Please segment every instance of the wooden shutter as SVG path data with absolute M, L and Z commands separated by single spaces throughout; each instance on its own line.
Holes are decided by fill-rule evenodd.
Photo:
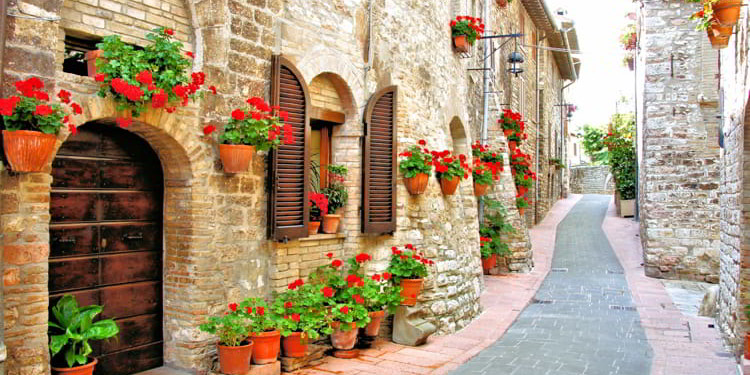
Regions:
M 272 105 L 277 105 L 289 114 L 287 123 L 291 125 L 294 132 L 295 142 L 289 145 L 283 144 L 270 154 L 270 176 L 269 223 L 270 237 L 276 240 L 289 240 L 308 236 L 307 226 L 309 219 L 308 195 L 309 191 L 309 149 L 308 145 L 310 133 L 309 114 L 309 98 L 308 89 L 302 75 L 287 59 L 281 56 L 273 56 L 271 97 Z
M 366 233 L 391 233 L 396 231 L 396 180 L 397 126 L 396 122 L 397 106 L 397 86 L 390 86 L 379 91 L 370 99 L 365 114 L 365 130 L 363 168 L 363 199 L 362 230 Z

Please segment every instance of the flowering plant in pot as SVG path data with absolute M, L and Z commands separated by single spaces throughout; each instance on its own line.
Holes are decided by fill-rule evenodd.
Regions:
M 512 132 L 511 135 L 507 137 L 509 149 L 512 153 L 513 152 L 518 148 L 519 148 L 524 141 L 527 140 L 528 136 L 526 133 L 520 132 Z
M 497 254 L 492 251 L 491 243 L 493 242 L 493 238 L 480 236 L 480 251 L 482 263 L 482 267 L 485 274 L 489 274 L 489 271 L 496 266 Z
M 309 339 L 318 339 L 321 333 L 328 334 L 332 333 L 328 312 L 324 304 L 327 298 L 319 289 L 317 285 L 298 280 L 288 285 L 288 290 L 283 293 L 276 295 L 272 307 L 275 314 L 284 318 L 279 321 L 279 327 L 282 337 L 282 346 L 286 357 L 296 358 L 305 356 Z
M 412 145 L 405 151 L 399 154 L 400 157 L 405 158 L 400 161 L 399 166 L 399 170 L 404 176 L 404 182 L 408 192 L 412 195 L 420 195 L 426 190 L 428 179 L 433 167 L 432 164 L 433 156 L 426 147 L 427 143 L 425 140 L 419 140 L 417 145 Z
M 517 190 L 516 199 L 517 207 L 523 216 L 524 209 L 531 203 L 527 198 L 523 197 L 533 185 L 533 181 L 537 178 L 535 173 L 530 169 L 531 163 L 531 155 L 525 154 L 518 149 L 517 148 L 511 156 L 511 171 Z
M 486 272 L 495 266 L 497 256 L 506 256 L 511 254 L 508 246 L 504 239 L 505 235 L 515 232 L 515 228 L 507 221 L 507 209 L 500 201 L 483 197 L 482 200 L 485 204 L 485 210 L 484 223 L 481 224 L 479 232 L 480 238 L 480 249 L 484 268 Z
M 461 180 L 468 178 L 469 167 L 466 161 L 466 156 L 462 154 L 456 156 L 452 155 L 450 151 L 446 150 L 441 152 L 432 151 L 433 159 L 433 165 L 435 166 L 436 174 L 441 184 L 441 189 L 444 195 L 453 195 L 455 192 Z
M 631 23 L 626 26 L 623 32 L 620 36 L 620 42 L 623 49 L 627 51 L 632 51 L 636 49 L 637 43 L 637 35 L 636 28 L 635 24 Z
M 98 359 L 89 357 L 92 351 L 89 341 L 109 339 L 118 335 L 119 329 L 116 323 L 110 319 L 99 320 L 94 323 L 94 318 L 103 311 L 101 306 L 93 305 L 79 307 L 75 297 L 65 294 L 51 309 L 51 314 L 54 320 L 48 322 L 50 333 L 49 349 L 52 357 L 52 372 L 56 374 L 92 375 Z M 62 356 L 57 355 L 62 352 Z
M 353 348 L 356 342 L 358 330 L 354 328 L 362 328 L 367 326 L 371 319 L 366 308 L 361 304 L 353 299 L 347 302 L 338 302 L 332 305 L 331 314 L 332 322 L 331 326 L 333 330 L 331 334 L 331 341 L 334 348 L 341 350 L 349 350 Z
M 392 247 L 392 253 L 390 263 L 387 272 L 391 274 L 393 282 L 400 285 L 402 289 L 400 294 L 405 300 L 400 304 L 408 306 L 414 306 L 420 293 L 424 279 L 428 274 L 428 266 L 435 264 L 422 253 L 420 252 L 411 244 L 406 244 L 402 250 L 397 247 Z
M 710 30 L 714 24 L 721 26 L 730 27 L 731 34 L 731 27 L 738 21 L 742 4 L 742 0 L 685 0 L 688 2 L 698 2 L 702 3 L 702 9 L 690 16 L 690 20 L 697 20 L 696 30 Z
M 253 343 L 253 363 L 258 364 L 267 364 L 276 361 L 280 350 L 280 338 L 281 334 L 278 328 L 282 325 L 283 317 L 278 314 L 268 307 L 267 302 L 263 299 L 254 297 L 245 299 L 239 306 L 241 313 L 245 315 L 250 321 L 250 325 L 251 339 Z M 300 286 L 303 284 L 302 280 L 298 280 L 294 282 Z
M 209 317 L 208 322 L 204 323 L 199 326 L 199 330 L 209 333 L 217 335 L 219 339 L 217 345 L 221 372 L 225 374 L 235 374 L 239 375 L 248 373 L 253 349 L 253 342 L 248 339 L 250 332 L 250 321 L 247 315 L 237 308 L 240 306 L 236 303 L 229 303 L 228 310 L 217 316 Z
M 525 124 L 522 120 L 522 117 L 520 113 L 514 112 L 508 109 L 504 109 L 500 119 L 497 121 L 501 126 L 506 137 L 510 136 L 514 132 L 523 132 L 525 128 Z
M 517 197 L 516 200 L 516 207 L 518 208 L 519 212 L 520 215 L 523 216 L 525 212 L 523 211 L 530 206 L 530 201 L 528 198 L 524 197 Z
M 456 19 L 450 22 L 454 44 L 457 50 L 463 52 L 468 52 L 470 46 L 473 46 L 476 40 L 481 39 L 481 36 L 484 32 L 485 26 L 481 18 L 477 18 L 469 16 L 457 16 Z
M 308 234 L 313 235 L 317 233 L 321 224 L 322 219 L 324 215 L 328 214 L 328 200 L 324 193 L 310 193 L 309 197 L 310 213 L 310 220 L 308 223 Z
M 489 188 L 493 182 L 493 173 L 491 168 L 487 164 L 483 162 L 479 159 L 474 159 L 474 165 L 472 169 L 472 173 L 474 186 L 474 192 L 475 196 L 479 197 L 484 196 Z
M 190 73 L 192 53 L 182 51 L 183 44 L 174 39 L 174 32 L 171 28 L 160 27 L 145 36 L 150 43 L 142 49 L 137 49 L 130 45 L 124 43 L 118 35 L 107 36 L 96 46 L 101 49 L 100 58 L 96 60 L 97 73 L 94 79 L 101 84 L 98 95 L 102 97 L 110 97 L 115 101 L 117 110 L 124 114 L 116 119 L 119 126 L 126 127 L 130 125 L 133 117 L 137 117 L 149 107 L 156 109 L 163 108 L 170 113 L 175 111 L 177 106 L 187 106 L 190 100 L 195 100 L 203 96 L 202 86 L 205 82 L 205 74 L 201 72 Z M 212 85 L 209 89 L 214 95 L 217 89 Z
M 492 172 L 493 179 L 499 180 L 500 174 L 504 169 L 504 160 L 502 154 L 492 149 L 487 145 L 482 145 L 478 140 L 472 147 L 472 154 L 474 159 L 478 159 L 486 165 Z
M 288 118 L 288 113 L 280 110 L 278 106 L 272 107 L 260 97 L 251 97 L 245 102 L 251 107 L 234 109 L 219 138 L 220 143 L 219 148 L 220 155 L 225 173 L 240 173 L 247 170 L 252 160 L 252 156 L 255 151 L 266 151 L 277 148 L 281 144 L 293 144 L 295 140 L 291 124 L 285 123 Z M 209 125 L 204 128 L 204 134 L 208 135 L 216 129 L 214 125 Z
M 348 172 L 348 167 L 341 165 L 327 165 L 329 180 L 328 186 L 321 191 L 326 197 L 328 201 L 328 213 L 323 215 L 323 233 L 337 233 L 340 222 L 341 215 L 336 213 L 338 209 L 344 207 L 348 201 L 348 191 L 344 184 L 345 178 Z
M 38 77 L 32 77 L 26 80 L 15 82 L 15 86 L 20 95 L 15 95 L 8 98 L 0 99 L 0 115 L 2 115 L 3 129 L 2 133 L 4 152 L 12 170 L 18 172 L 39 172 L 44 168 L 54 152 L 58 133 L 66 124 L 73 135 L 77 133 L 76 127 L 70 119 L 72 115 L 82 114 L 82 107 L 70 99 L 71 94 L 65 90 L 60 90 L 57 96 L 61 103 L 70 108 L 64 108 L 61 104 L 49 102 L 49 95 L 43 91 L 45 85 Z

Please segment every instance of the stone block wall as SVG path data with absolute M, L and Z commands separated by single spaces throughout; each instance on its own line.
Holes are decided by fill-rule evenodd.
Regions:
M 719 151 L 715 128 L 716 104 L 702 93 L 705 76 L 703 69 L 717 69 L 717 60 L 703 59 L 705 32 L 697 32 L 688 17 L 698 8 L 695 4 L 654 1 L 644 1 L 642 16 L 641 52 L 644 56 L 645 86 L 642 90 L 643 101 L 642 140 L 639 201 L 641 210 L 641 237 L 643 242 L 646 274 L 653 277 L 719 282 Z
M 609 195 L 614 194 L 615 189 L 614 180 L 611 174 L 609 166 L 577 166 L 575 167 L 570 167 L 570 189 L 572 194 L 602 194 Z

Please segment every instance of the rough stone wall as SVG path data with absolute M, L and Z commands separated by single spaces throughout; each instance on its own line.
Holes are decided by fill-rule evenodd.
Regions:
M 727 345 L 731 347 L 738 358 L 742 354 L 745 334 L 750 329 L 750 325 L 745 310 L 750 301 L 748 290 L 750 278 L 750 231 L 748 227 L 748 193 L 750 189 L 750 166 L 747 159 L 750 154 L 750 141 L 747 135 L 750 122 L 750 113 L 747 93 L 750 88 L 748 57 L 748 38 L 747 34 L 750 29 L 747 9 L 743 9 L 735 34 L 730 40 L 729 47 L 721 51 L 721 86 L 724 98 L 721 128 L 724 136 L 724 146 L 721 164 L 721 193 L 720 197 L 721 217 L 721 234 L 720 275 L 718 305 L 718 321 Z
M 572 194 L 605 194 L 607 195 L 614 194 L 614 181 L 611 174 L 609 166 L 578 166 L 570 168 L 570 189 Z
M 643 27 L 641 47 L 645 60 L 645 87 L 643 93 L 643 162 L 640 169 L 641 188 L 639 199 L 641 210 L 641 235 L 644 249 L 645 271 L 648 276 L 718 282 L 719 266 L 719 152 L 715 134 L 715 104 L 702 95 L 703 61 L 701 49 L 706 32 L 697 32 L 689 18 L 697 5 L 653 0 L 644 2 L 642 13 Z

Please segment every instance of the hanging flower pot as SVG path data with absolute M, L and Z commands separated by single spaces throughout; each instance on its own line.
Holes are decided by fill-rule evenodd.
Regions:
M 356 323 L 342 323 L 344 324 L 348 324 L 352 327 L 347 331 L 341 330 L 341 322 L 333 322 L 332 325 L 333 331 L 331 334 L 331 341 L 332 345 L 335 349 L 342 350 L 351 350 L 355 345 L 358 332 L 356 325 Z
M 509 148 L 512 152 L 516 150 L 517 146 L 517 142 L 515 141 L 510 141 L 509 140 L 508 145 Z
M 469 52 L 470 46 L 466 35 L 460 35 L 458 36 L 454 36 L 453 39 L 453 43 L 456 50 L 460 52 L 465 52 L 463 53 Z
M 503 130 L 505 137 L 509 137 L 514 131 L 513 129 L 505 129 Z
M 339 224 L 340 226 L 341 215 L 327 214 L 328 215 L 323 215 L 322 228 L 323 233 L 334 234 L 338 232 Z
M 385 310 L 380 310 L 382 311 L 368 312 L 370 319 L 371 317 L 371 322 L 366 326 L 365 331 L 366 336 L 374 337 L 378 336 L 379 331 L 382 321 L 385 316 Z
M 733 26 L 723 26 L 716 23 L 712 23 L 711 27 L 707 30 L 707 34 L 713 48 L 716 49 L 722 49 L 727 47 L 733 30 Z
M 319 221 L 309 221 L 308 224 L 308 235 L 314 235 L 318 233 L 321 225 L 321 222 Z
M 746 359 L 750 359 L 750 332 L 747 332 L 745 336 L 745 341 L 744 356 Z
M 87 71 L 88 77 L 95 77 L 97 73 L 96 61 L 101 55 L 103 51 L 101 50 L 92 50 L 94 51 L 89 51 L 85 53 L 84 58 L 86 62 L 87 66 Z
M 404 183 L 406 187 L 408 192 L 412 195 L 419 195 L 423 194 L 426 190 L 427 185 L 429 177 L 429 175 L 425 173 L 417 173 L 416 177 L 408 178 L 404 178 Z
M 519 210 L 519 212 L 520 216 L 524 216 L 525 210 L 526 209 L 522 207 L 522 208 L 517 209 Z
M 488 190 L 491 185 L 479 184 L 475 182 L 474 183 L 474 195 L 478 197 L 486 195 Z
M 460 180 L 458 176 L 455 176 L 450 179 L 441 178 L 440 180 L 442 193 L 445 195 L 453 195 L 456 191 Z
M 492 254 L 490 257 L 486 258 L 482 258 L 482 265 L 484 273 L 485 274 L 489 274 L 489 271 L 493 268 L 495 268 L 497 261 L 497 254 Z
M 414 306 L 421 291 L 424 280 L 423 278 L 418 278 L 414 279 L 401 279 L 400 284 L 402 288 L 401 295 L 404 299 L 401 304 L 405 306 Z
M 92 359 L 94 360 L 84 365 L 67 368 L 65 367 L 61 368 L 53 367 L 51 369 L 53 374 L 58 375 L 92 375 L 96 365 L 99 361 L 95 358 Z
M 220 372 L 224 374 L 235 375 L 245 375 L 250 369 L 250 363 L 253 350 L 253 343 L 252 341 L 247 344 L 242 346 L 224 346 L 217 343 L 220 368 Z
M 723 26 L 732 26 L 737 23 L 740 16 L 740 12 L 742 4 L 742 0 L 720 0 L 712 5 L 713 13 L 714 18 Z
M 277 330 L 256 333 L 251 336 L 252 341 L 254 346 L 252 359 L 254 364 L 266 364 L 275 362 L 277 360 L 280 349 L 280 332 Z
M 47 134 L 37 131 L 19 130 L 13 131 L 3 130 L 3 145 L 5 154 L 12 170 L 16 172 L 40 172 L 46 165 L 54 153 L 57 138 L 55 134 Z
M 242 173 L 247 171 L 252 160 L 253 155 L 255 152 L 255 146 L 243 145 L 221 144 L 219 146 L 220 158 L 222 162 L 225 173 Z
M 285 357 L 296 358 L 304 357 L 306 355 L 308 346 L 307 342 L 307 338 L 303 339 L 302 336 L 303 332 L 293 332 L 288 336 L 282 338 L 282 346 Z M 303 344 L 303 340 L 306 343 Z
M 501 8 L 503 8 L 507 7 L 508 3 L 508 0 L 498 0 L 496 1 L 497 5 Z

